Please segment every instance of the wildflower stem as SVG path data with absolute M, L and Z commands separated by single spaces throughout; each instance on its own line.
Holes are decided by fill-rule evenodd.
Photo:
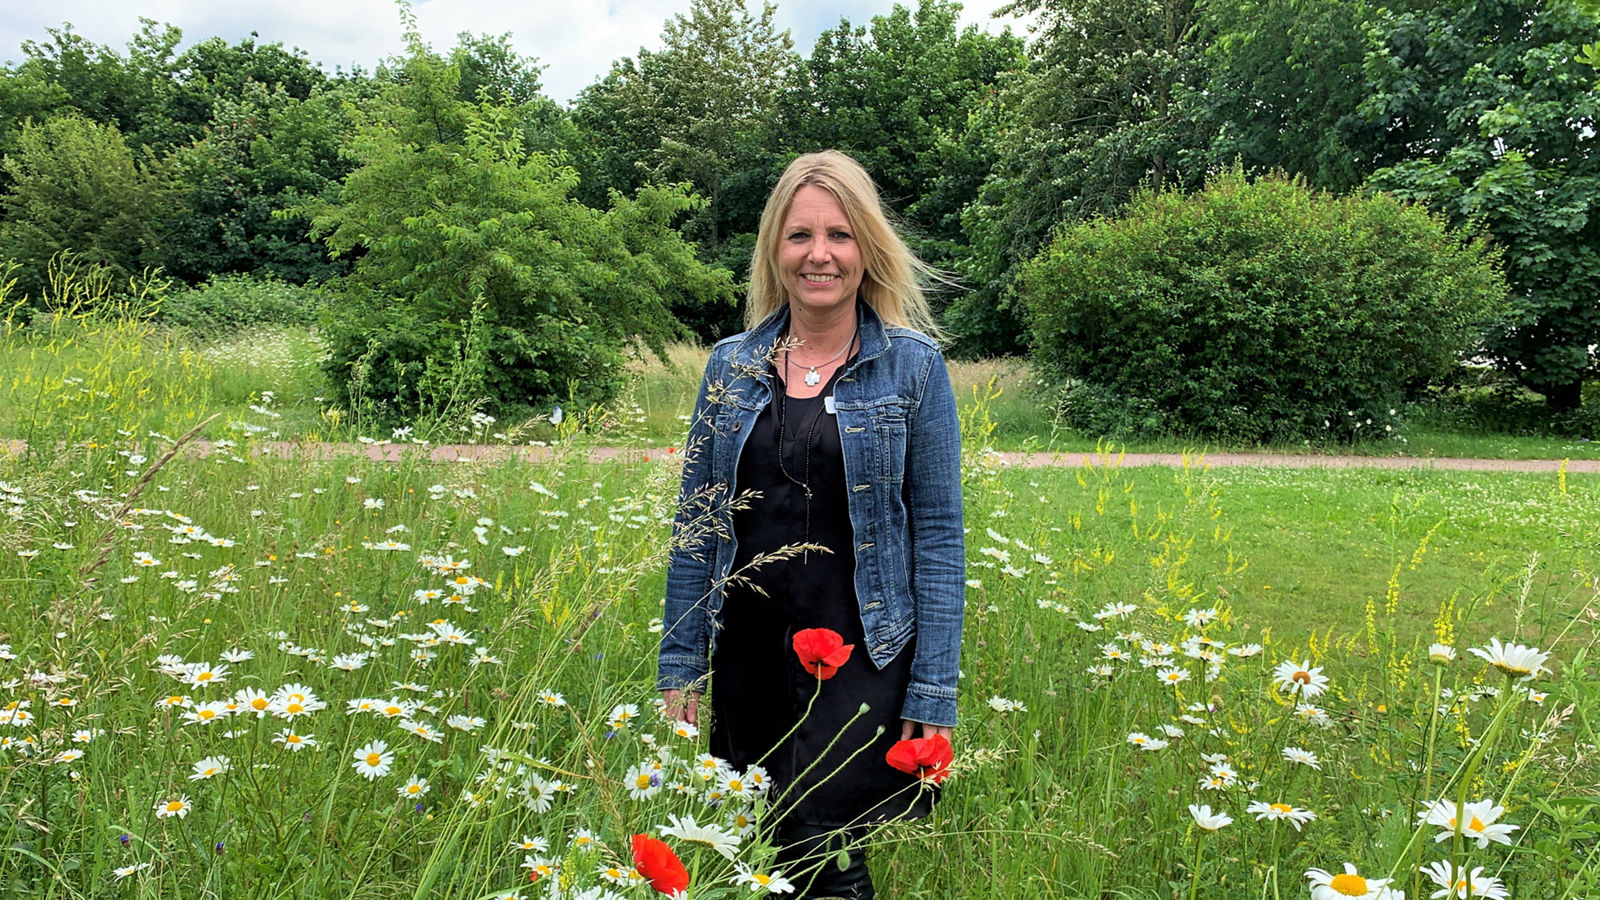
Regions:
M 817 677 L 816 686 L 805 710 L 792 727 L 770 748 L 754 764 L 758 766 L 763 765 L 767 758 L 797 732 L 801 725 L 809 716 L 820 693 L 823 678 Z
M 778 806 L 792 789 L 797 784 L 829 754 L 849 727 L 870 709 L 864 702 L 855 716 L 846 722 L 811 764 L 795 776 L 794 782 L 772 802 L 774 807 Z M 824 778 L 813 785 L 795 801 L 795 807 L 801 803 L 859 755 L 871 746 L 885 729 L 880 725 L 870 740 L 852 753 Z
M 1195 900 L 1197 895 L 1200 872 L 1200 866 L 1203 848 L 1203 833 L 1197 833 L 1196 838 L 1196 849 L 1194 861 L 1191 874 L 1191 889 L 1189 895 L 1189 900 Z
M 1430 713 L 1424 762 L 1424 783 L 1421 798 L 1422 803 L 1431 803 L 1432 793 L 1433 764 L 1435 757 L 1435 747 L 1439 718 L 1439 706 L 1442 690 L 1443 666 L 1435 666 L 1435 673 L 1430 705 Z M 1421 889 L 1421 875 L 1420 864 L 1423 848 L 1420 841 L 1409 841 L 1402 859 L 1410 855 L 1409 867 L 1412 871 L 1412 896 L 1419 896 Z M 1417 847 L 1414 855 L 1409 851 L 1412 843 Z M 1419 826 L 1416 835 L 1422 832 Z

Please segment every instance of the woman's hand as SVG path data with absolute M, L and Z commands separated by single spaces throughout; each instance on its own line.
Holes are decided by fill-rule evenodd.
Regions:
M 953 727 L 947 726 L 941 726 L 907 720 L 902 720 L 902 727 L 901 740 L 907 740 L 915 737 L 930 738 L 937 734 L 943 736 L 948 740 L 953 740 Z M 915 732 L 920 728 L 920 733 Z
M 697 716 L 698 704 L 701 694 L 692 692 L 687 692 L 677 689 L 662 690 L 662 697 L 665 704 L 665 713 L 668 718 L 697 726 Z

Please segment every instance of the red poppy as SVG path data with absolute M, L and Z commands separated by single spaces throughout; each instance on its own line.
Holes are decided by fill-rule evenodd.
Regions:
M 855 644 L 844 644 L 840 634 L 830 628 L 804 629 L 795 633 L 793 639 L 793 647 L 801 663 L 808 673 L 815 675 L 820 680 L 830 679 L 849 658 L 854 648 Z
M 953 749 L 948 739 L 941 735 L 937 734 L 930 738 L 916 738 L 897 741 L 886 754 L 886 762 L 894 768 L 936 784 L 940 783 L 949 775 L 949 767 L 953 759 Z
M 689 877 L 685 867 L 666 843 L 643 834 L 635 834 L 632 838 L 632 849 L 634 866 L 650 883 L 655 890 L 664 894 L 686 891 L 689 884 Z

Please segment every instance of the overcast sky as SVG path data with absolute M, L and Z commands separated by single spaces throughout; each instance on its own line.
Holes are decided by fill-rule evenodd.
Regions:
M 69 22 L 87 39 L 124 50 L 141 16 L 180 27 L 187 44 L 213 35 L 235 42 L 256 31 L 264 41 L 299 47 L 327 69 L 358 64 L 370 71 L 380 59 L 401 51 L 399 16 L 393 0 L 134 0 L 0 0 L 0 60 L 20 61 L 23 40 L 46 38 L 45 29 Z M 419 0 L 413 4 L 423 36 L 437 51 L 449 50 L 459 32 L 512 34 L 515 48 L 547 65 L 542 78 L 547 94 L 565 103 L 607 70 L 614 59 L 635 55 L 640 47 L 657 48 L 663 24 L 673 14 L 687 12 L 690 0 Z M 778 26 L 790 29 L 797 50 L 808 55 L 816 36 L 844 16 L 859 25 L 893 8 L 893 0 L 793 0 L 779 3 Z M 996 32 L 1015 20 L 992 20 L 990 13 L 1007 0 L 965 0 L 963 20 Z M 748 9 L 757 10 L 760 0 L 749 0 Z M 902 0 L 913 8 L 916 0 Z

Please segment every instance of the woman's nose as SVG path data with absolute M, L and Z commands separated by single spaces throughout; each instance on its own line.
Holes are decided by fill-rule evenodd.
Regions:
M 808 249 L 808 259 L 815 261 L 825 261 L 831 256 L 831 250 L 828 245 L 826 239 L 818 237 L 811 240 Z

